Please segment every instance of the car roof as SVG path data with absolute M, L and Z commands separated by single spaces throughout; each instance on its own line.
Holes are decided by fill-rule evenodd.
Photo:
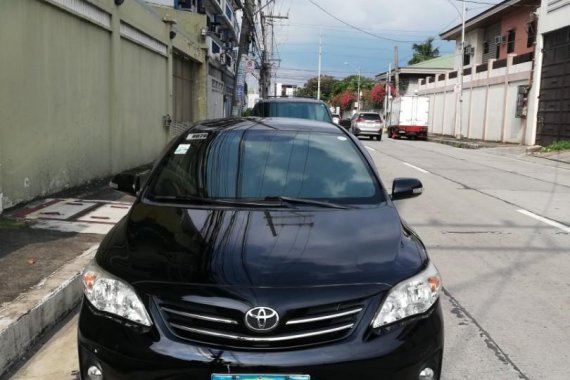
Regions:
M 194 132 L 198 131 L 209 132 L 228 130 L 247 130 L 245 129 L 261 130 L 265 129 L 270 130 L 297 131 L 301 131 L 322 132 L 343 135 L 345 132 L 338 126 L 329 122 L 319 121 L 307 119 L 295 118 L 273 117 L 262 118 L 256 117 L 248 117 L 246 118 L 230 118 L 207 120 L 196 124 L 189 130 Z
M 312 98 L 292 97 L 277 97 L 273 98 L 268 98 L 262 99 L 257 103 L 266 102 L 295 102 L 314 103 L 324 103 L 323 101 L 316 99 Z

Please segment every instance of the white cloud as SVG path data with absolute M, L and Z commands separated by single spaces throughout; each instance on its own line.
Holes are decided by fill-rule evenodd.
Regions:
M 273 14 L 288 15 L 288 20 L 275 20 L 275 38 L 282 68 L 278 72 L 284 82 L 303 84 L 306 78 L 315 76 L 317 72 L 319 33 L 323 34 L 323 72 L 340 77 L 353 74 L 354 70 L 343 64 L 348 60 L 355 66 L 359 66 L 364 75 L 371 77 L 376 73 L 386 70 L 389 63 L 393 61 L 394 46 L 398 46 L 400 61 L 404 64 L 411 58 L 413 41 L 420 42 L 429 37 L 436 37 L 435 46 L 440 48 L 441 53 L 449 53 L 453 51 L 453 44 L 438 40 L 438 34 L 461 22 L 457 10 L 453 5 L 461 4 L 453 0 L 312 0 L 337 18 L 371 33 L 394 40 L 409 42 L 397 42 L 374 37 L 353 29 L 332 17 L 307 0 L 275 0 Z M 472 15 L 481 12 L 480 7 Z

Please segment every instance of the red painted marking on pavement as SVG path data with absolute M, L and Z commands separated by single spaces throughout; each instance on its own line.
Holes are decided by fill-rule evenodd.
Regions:
M 12 216 L 18 218 L 22 218 L 43 208 L 45 208 L 61 201 L 61 199 L 53 199 L 53 200 L 46 202 L 31 208 L 25 208 L 18 211 L 13 214 L 11 214 Z

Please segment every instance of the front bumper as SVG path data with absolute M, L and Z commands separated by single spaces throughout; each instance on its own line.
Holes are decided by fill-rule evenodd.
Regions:
M 443 320 L 439 300 L 426 315 L 395 326 L 379 334 L 373 333 L 367 325 L 361 325 L 346 339 L 324 345 L 296 349 L 267 351 L 226 349 L 198 344 L 178 339 L 163 331 L 159 323 L 147 332 L 139 332 L 115 320 L 95 314 L 88 302 L 84 300 L 78 326 L 79 359 L 82 378 L 87 379 L 86 372 L 89 367 L 95 365 L 102 371 L 104 380 L 129 379 L 209 380 L 212 373 L 299 374 L 309 374 L 312 380 L 344 380 L 355 377 L 361 380 L 395 379 L 402 380 L 417 380 L 419 372 L 427 366 L 435 370 L 437 375 L 440 371 L 443 348 Z

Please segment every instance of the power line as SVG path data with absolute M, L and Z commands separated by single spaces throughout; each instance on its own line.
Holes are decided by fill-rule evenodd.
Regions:
M 312 0 L 309 0 L 312 4 L 331 17 L 355 30 L 359 31 L 363 33 L 379 39 L 402 43 L 416 43 L 422 41 L 411 41 L 399 40 L 381 36 L 367 31 L 347 22 L 343 20 L 332 14 L 317 3 Z
M 332 29 L 344 31 L 353 29 L 349 27 L 318 24 L 300 23 L 290 22 L 289 25 L 308 28 L 319 29 Z M 374 31 L 379 32 L 383 32 L 406 33 L 415 33 L 419 34 L 428 33 L 436 33 L 439 31 L 431 30 L 411 30 L 405 29 L 407 30 L 401 29 L 374 29 Z

